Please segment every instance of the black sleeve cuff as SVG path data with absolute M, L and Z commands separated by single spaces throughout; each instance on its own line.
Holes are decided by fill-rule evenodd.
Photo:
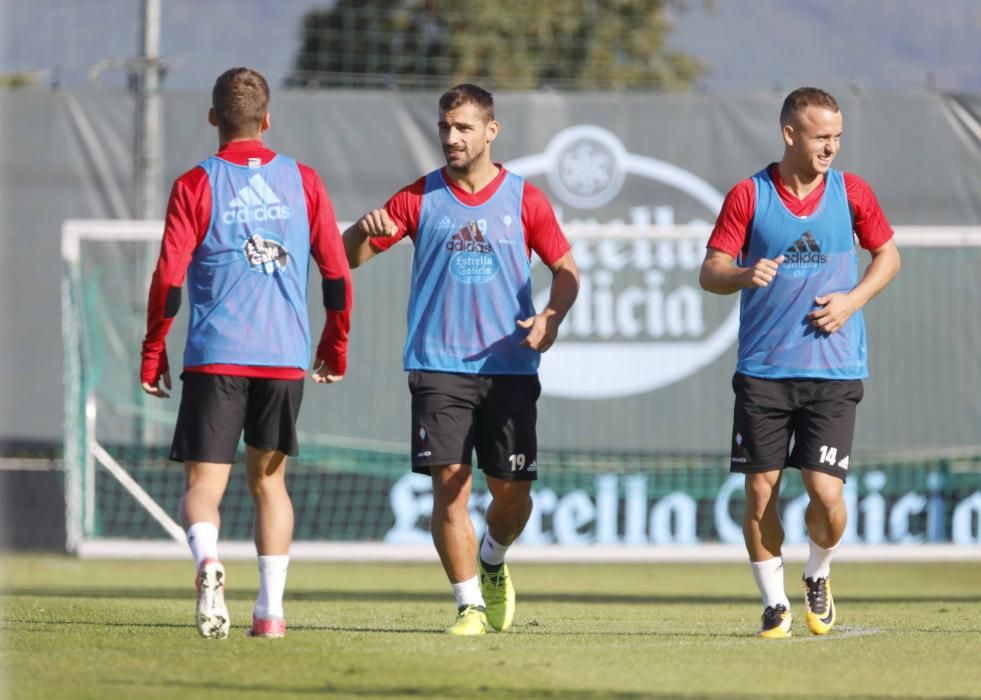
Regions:
M 326 309 L 336 311 L 344 311 L 346 308 L 346 282 L 344 278 L 324 278 L 322 282 L 323 304 Z
M 177 314 L 181 305 L 182 295 L 182 291 L 181 287 L 171 286 L 168 291 L 165 303 L 164 314 L 164 318 L 174 318 Z

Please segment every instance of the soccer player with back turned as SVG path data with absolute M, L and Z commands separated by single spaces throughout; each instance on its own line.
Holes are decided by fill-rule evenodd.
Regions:
M 262 145 L 262 135 L 270 126 L 268 83 L 259 73 L 243 67 L 223 72 L 214 85 L 209 122 L 218 129 L 219 151 L 174 181 L 168 205 L 160 256 L 149 293 L 147 334 L 143 342 L 141 380 L 147 394 L 164 398 L 171 386 L 165 340 L 181 301 L 181 288 L 187 276 L 190 317 L 184 357 L 183 390 L 170 457 L 184 463 L 186 481 L 181 511 L 197 573 L 197 626 L 203 637 L 226 638 L 230 622 L 224 600 L 225 572 L 218 558 L 219 509 L 243 429 L 246 446 L 246 479 L 255 504 L 254 536 L 261 582 L 249 632 L 250 636 L 283 637 L 286 631 L 283 601 L 294 515 L 284 476 L 287 457 L 297 455 L 296 424 L 311 347 L 306 296 L 310 255 L 319 265 L 327 319 L 316 351 L 315 383 L 339 382 L 345 373 L 352 292 L 350 271 L 329 197 L 316 171 Z
M 839 150 L 843 119 L 836 100 L 825 91 L 805 87 L 788 94 L 779 117 L 785 149 L 782 159 L 736 185 L 727 195 L 710 239 L 699 279 L 704 290 L 721 294 L 741 291 L 738 364 L 732 381 L 735 397 L 730 470 L 745 474 L 746 507 L 743 528 L 754 577 L 765 602 L 760 637 L 783 638 L 791 635 L 790 603 L 784 589 L 781 549 L 784 536 L 777 509 L 782 470 L 788 466 L 800 469 L 809 500 L 805 515 L 810 551 L 803 575 L 805 620 L 813 635 L 829 633 L 838 615 L 830 588 L 830 561 L 845 529 L 847 514 L 842 488 L 848 472 L 857 405 L 864 395 L 862 379 L 868 376 L 865 326 L 861 308 L 888 285 L 900 268 L 900 259 L 890 227 L 870 187 L 860 177 L 830 168 Z M 871 261 L 859 279 L 855 239 L 871 254 Z
M 508 547 L 521 533 L 531 513 L 531 482 L 537 478 L 536 402 L 540 392 L 537 371 L 541 354 L 550 347 L 578 291 L 578 275 L 569 246 L 543 193 L 490 159 L 490 145 L 499 133 L 491 94 L 475 85 L 459 84 L 439 99 L 438 132 L 447 165 L 397 192 L 382 208 L 369 212 L 343 234 L 350 266 L 357 267 L 407 235 L 414 241 L 414 254 L 408 310 L 408 330 L 403 356 L 412 398 L 412 471 L 431 475 L 433 487 L 432 531 L 434 542 L 457 601 L 458 616 L 447 632 L 468 636 L 510 627 L 514 613 L 514 591 L 504 559 Z M 469 510 L 474 449 L 493 498 L 486 511 L 487 530 L 478 548 Z M 532 303 L 530 252 L 535 251 L 552 273 L 551 295 L 546 308 L 537 314 Z

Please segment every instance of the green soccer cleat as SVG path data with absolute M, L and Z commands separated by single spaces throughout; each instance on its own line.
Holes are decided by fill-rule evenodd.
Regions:
M 510 579 L 507 563 L 501 565 L 499 570 L 492 572 L 486 570 L 483 562 L 479 560 L 479 577 L 482 595 L 486 605 L 488 622 L 495 631 L 505 631 L 512 625 L 515 609 L 515 591 Z
M 823 635 L 828 633 L 832 628 L 836 620 L 836 610 L 832 596 L 829 577 L 820 577 L 815 579 L 805 578 L 803 582 L 805 595 L 806 623 L 809 630 L 816 635 Z
M 472 636 L 485 634 L 488 630 L 488 622 L 485 608 L 473 605 L 467 605 L 460 609 L 456 619 L 452 625 L 445 630 L 448 634 L 460 636 Z
M 791 630 L 792 618 L 790 611 L 782 604 L 777 604 L 779 605 L 766 607 L 762 616 L 762 622 L 761 627 L 758 633 L 759 637 L 767 639 L 779 639 L 788 638 L 792 636 Z

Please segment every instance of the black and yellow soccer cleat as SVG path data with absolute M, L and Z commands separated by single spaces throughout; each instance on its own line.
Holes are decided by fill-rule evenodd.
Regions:
M 759 637 L 767 639 L 780 639 L 792 637 L 791 629 L 792 617 L 790 612 L 782 603 L 775 606 L 767 606 L 762 616 L 762 622 L 761 627 L 758 633 Z
M 823 635 L 828 633 L 832 628 L 836 620 L 836 610 L 831 591 L 829 577 L 805 578 L 804 583 L 806 618 L 807 627 L 814 635 Z

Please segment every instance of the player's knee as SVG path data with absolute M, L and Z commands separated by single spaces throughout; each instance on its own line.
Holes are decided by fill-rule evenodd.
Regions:
M 843 485 L 841 481 L 836 479 L 825 479 L 808 484 L 807 489 L 811 507 L 820 509 L 829 512 L 834 512 L 844 505 Z
M 463 484 L 453 482 L 441 484 L 433 493 L 434 498 L 433 503 L 434 511 L 442 511 L 451 517 L 469 516 L 469 509 L 470 491 L 469 484 Z
M 488 476 L 487 482 L 489 491 L 494 499 L 500 501 L 506 501 L 522 502 L 530 499 L 533 481 L 527 480 L 510 480 L 492 476 Z
M 533 506 L 533 501 L 529 493 L 521 490 L 514 490 L 501 497 L 495 496 L 494 501 L 498 503 L 504 509 L 517 515 L 526 514 L 530 514 Z
M 433 493 L 435 504 L 446 509 L 467 509 L 469 504 L 470 490 L 469 486 L 465 484 L 453 483 L 446 483 L 435 489 Z
M 510 502 L 499 502 L 493 503 L 493 512 L 496 520 L 511 524 L 516 523 L 522 523 L 527 519 L 527 515 L 530 514 L 530 510 L 522 504 Z
M 270 474 L 258 470 L 248 472 L 247 477 L 247 481 L 248 487 L 253 497 L 260 498 L 281 495 L 286 493 L 285 481 L 281 473 L 278 472 Z
M 770 484 L 763 481 L 752 481 L 747 483 L 746 490 L 746 516 L 756 521 L 762 521 L 767 515 L 768 511 L 772 510 L 773 503 L 777 496 L 775 488 Z
M 471 521 L 468 498 L 461 498 L 447 501 L 434 500 L 433 513 L 433 518 L 437 519 L 450 523 L 467 523 Z
M 226 482 L 218 479 L 209 479 L 203 478 L 199 479 L 187 480 L 185 488 L 185 499 L 189 499 L 197 501 L 203 500 L 214 501 L 220 501 L 224 493 Z
M 842 493 L 831 490 L 820 490 L 810 494 L 810 506 L 817 509 L 826 514 L 834 513 L 844 507 L 844 499 Z

